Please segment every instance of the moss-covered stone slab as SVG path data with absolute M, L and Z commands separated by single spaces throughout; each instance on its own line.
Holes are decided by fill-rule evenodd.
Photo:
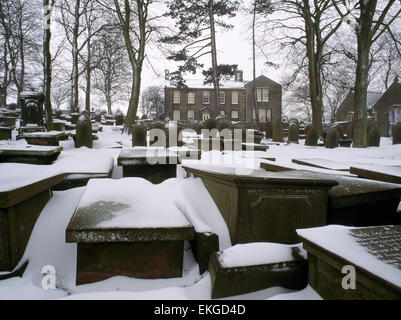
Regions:
M 326 226 L 328 227 L 298 230 L 298 233 L 303 242 L 303 248 L 308 251 L 309 271 L 309 284 L 323 299 L 348 300 L 380 300 L 401 299 L 401 249 L 399 245 L 401 238 L 401 226 L 385 226 L 366 228 L 348 228 L 340 226 Z M 347 269 L 343 270 L 346 265 Z
M 328 190 L 338 183 L 334 180 L 324 179 L 304 178 L 302 174 L 292 175 L 270 172 L 262 170 L 245 170 L 228 167 L 221 167 L 198 165 L 182 165 L 190 176 L 200 177 L 216 204 L 227 224 L 233 244 L 239 243 L 260 241 L 286 243 L 294 243 L 298 242 L 295 230 L 301 226 L 320 226 L 327 224 L 327 212 Z
M 358 177 L 363 178 L 381 181 L 393 183 L 401 184 L 401 166 L 391 166 L 369 165 L 360 165 L 356 166 L 351 166 L 350 172 L 357 175 Z
M 42 210 L 51 197 L 51 188 L 64 179 L 64 174 L 58 174 L 36 175 L 26 179 L 19 179 L 11 180 L 10 176 L 11 170 L 6 178 L 3 173 L 2 176 L 9 181 L 8 185 L 0 185 L 0 271 L 11 271 L 18 263 L 24 252 L 34 225 Z
M 194 228 L 174 204 L 165 200 L 159 203 L 148 197 L 152 189 L 157 195 L 157 187 L 144 180 L 128 178 L 119 180 L 105 179 L 91 179 L 66 230 L 66 242 L 78 243 L 77 268 L 77 284 L 99 281 L 117 275 L 123 275 L 140 278 L 163 278 L 182 276 L 183 246 L 185 240 L 193 240 L 195 235 Z
M 245 256 L 241 254 L 241 250 L 237 250 L 239 258 L 243 262 L 226 265 L 224 260 L 225 251 L 229 251 L 237 248 L 233 247 L 227 250 L 213 254 L 210 260 L 208 270 L 211 276 L 211 297 L 214 299 L 243 294 L 276 286 L 284 287 L 289 289 L 300 290 L 306 287 L 308 282 L 308 262 L 302 254 L 297 246 L 292 247 L 278 244 L 266 243 L 249 243 L 247 247 L 251 247 L 255 245 L 263 250 L 259 255 L 269 256 L 269 250 L 274 250 L 281 249 L 282 253 L 280 254 L 272 252 L 272 256 L 267 258 L 265 264 L 261 258 L 258 264 L 249 264 Z M 251 250 L 248 248 L 243 248 L 246 250 Z M 258 254 L 256 250 L 254 254 Z
M 0 162 L 11 162 L 33 164 L 50 164 L 55 161 L 63 149 L 62 147 L 52 146 L 46 146 L 24 145 L 0 145 Z

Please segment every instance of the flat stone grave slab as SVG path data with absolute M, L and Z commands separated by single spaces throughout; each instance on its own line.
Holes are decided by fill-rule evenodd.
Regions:
M 74 150 L 66 150 L 61 154 L 56 163 L 52 167 L 66 174 L 63 181 L 55 186 L 52 190 L 64 190 L 87 185 L 88 181 L 95 178 L 111 178 L 112 172 L 114 165 L 114 158 L 110 155 L 106 155 L 98 150 L 78 151 Z
M 62 147 L 52 146 L 37 146 L 33 145 L 11 144 L 6 145 L 0 145 L 0 162 L 12 162 L 32 164 L 50 164 L 55 161 L 63 149 Z
M 349 171 L 351 164 L 347 163 L 331 160 L 320 158 L 312 158 L 308 159 L 292 159 L 292 162 L 302 165 L 320 168 L 332 170 L 343 171 Z
M 359 177 L 364 178 L 381 181 L 393 183 L 401 184 L 401 166 L 392 166 L 370 165 L 359 165 L 357 166 L 351 166 L 350 171 L 351 173 L 355 174 Z
M 69 133 L 57 131 L 50 131 L 48 132 L 36 132 L 20 134 L 17 138 L 18 139 L 24 139 L 26 140 L 28 144 L 35 145 L 55 146 L 59 146 L 59 141 L 61 140 L 65 140 L 69 137 Z
M 6 127 L 0 126 L 0 140 L 11 140 L 12 136 L 12 132 L 13 128 L 11 127 Z
M 208 165 L 184 164 L 183 167 L 189 176 L 200 177 L 216 204 L 227 224 L 233 244 L 239 243 L 263 241 L 264 242 L 297 243 L 297 236 L 294 230 L 302 226 L 320 226 L 327 224 L 327 212 L 328 190 L 338 183 L 331 179 L 315 179 L 306 177 L 290 175 L 283 173 L 268 172 L 264 170 L 257 170 Z
M 340 171 L 315 167 L 297 164 L 293 162 L 273 161 L 275 162 L 265 159 L 260 162 L 260 168 L 264 169 L 268 171 L 277 172 L 293 170 L 298 170 L 314 172 L 325 173 L 332 175 L 332 174 L 348 176 L 356 177 L 356 175 L 351 174 L 347 171 Z
M 123 167 L 123 177 L 141 177 L 155 184 L 163 182 L 164 180 L 176 177 L 176 167 L 179 162 L 179 157 L 176 153 L 163 148 L 147 147 L 135 147 L 128 149 L 123 149 L 120 153 L 117 160 L 118 165 Z
M 332 225 L 326 227 L 307 229 L 297 231 L 303 242 L 304 249 L 308 252 L 309 270 L 309 283 L 323 299 L 360 300 L 369 300 L 378 299 L 382 300 L 401 299 L 401 226 L 382 226 L 366 228 L 353 228 Z M 348 268 L 342 273 L 344 265 Z M 348 287 L 343 288 L 344 282 Z M 348 279 L 344 279 L 348 274 Z
M 0 183 L 0 271 L 11 271 L 18 263 L 24 252 L 34 225 L 42 210 L 52 195 L 51 188 L 64 179 L 64 175 L 61 173 L 42 166 L 12 163 L 0 163 L 0 174 L 1 178 Z
M 194 229 L 172 200 L 165 196 L 157 201 L 158 187 L 143 179 L 133 178 L 124 178 L 119 180 L 105 179 L 91 179 L 66 230 L 66 243 L 77 243 L 77 285 L 103 280 L 118 275 L 140 278 L 169 278 L 182 276 L 184 240 L 194 240 Z
M 210 260 L 208 269 L 211 277 L 211 296 L 213 299 L 218 298 L 228 297 L 260 290 L 271 287 L 278 286 L 290 289 L 300 290 L 306 287 L 308 283 L 308 262 L 306 258 L 306 252 L 302 249 L 300 244 L 296 245 L 287 245 L 274 243 L 256 242 L 255 243 L 239 244 L 227 249 L 213 254 Z
M 268 145 L 252 143 L 242 143 L 242 150 L 246 150 L 265 151 L 268 149 L 269 149 L 269 147 Z
M 330 175 L 330 178 L 335 180 L 339 183 L 328 191 L 329 196 L 327 222 L 329 224 L 337 224 L 358 227 L 391 224 L 401 224 L 401 215 L 396 212 L 401 198 L 401 185 L 383 182 L 340 175 Z M 304 171 L 290 171 L 285 173 L 291 175 L 297 172 L 303 176 L 318 179 L 327 179 L 328 175 L 324 173 Z
M 17 117 L 11 116 L 0 116 L 0 125 L 6 127 L 10 127 L 15 128 Z
M 263 151 L 234 151 L 242 157 L 240 158 L 251 159 L 259 159 L 272 161 L 276 161 L 276 158 Z M 226 155 L 231 155 L 233 154 L 232 151 L 223 151 L 223 154 Z

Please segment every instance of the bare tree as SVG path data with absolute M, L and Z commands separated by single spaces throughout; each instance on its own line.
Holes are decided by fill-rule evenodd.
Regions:
M 98 90 L 103 95 L 107 108 L 108 114 L 112 114 L 112 105 L 116 102 L 126 100 L 129 98 L 128 92 L 130 88 L 129 83 L 131 79 L 130 64 L 126 55 L 126 49 L 124 40 L 119 29 L 109 28 L 102 32 L 96 45 L 94 48 L 94 55 L 99 62 L 94 70 L 95 78 L 94 88 Z
M 357 43 L 357 54 L 355 83 L 354 106 L 353 147 L 367 147 L 367 97 L 369 68 L 371 63 L 370 58 L 371 47 L 386 31 L 394 41 L 397 50 L 399 51 L 400 39 L 396 39 L 390 27 L 395 21 L 399 21 L 401 10 L 397 9 L 395 4 L 396 0 L 389 0 L 384 4 L 378 5 L 378 0 L 366 0 L 352 1 L 350 6 L 346 0 L 339 1 L 331 0 L 341 19 L 349 21 L 355 32 Z
M 163 89 L 162 87 L 155 86 L 151 86 L 144 90 L 141 96 L 142 98 L 141 111 L 144 116 L 148 118 L 153 114 L 155 115 L 156 119 L 160 119 L 165 113 L 165 107 Z

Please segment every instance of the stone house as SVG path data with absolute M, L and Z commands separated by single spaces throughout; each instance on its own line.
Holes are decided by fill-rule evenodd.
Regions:
M 351 89 L 339 107 L 336 112 L 336 121 L 353 121 L 354 115 L 354 93 Z M 373 106 L 380 97 L 383 94 L 379 92 L 368 92 L 367 96 L 367 100 L 368 114 L 373 116 L 372 112 L 372 108 Z
M 187 120 L 198 120 L 203 121 L 209 118 L 216 118 L 219 114 L 215 111 L 216 99 L 215 92 L 212 84 L 204 84 L 202 80 L 187 80 L 186 84 L 188 88 L 184 89 L 178 88 L 170 84 L 165 85 L 165 93 L 166 115 L 170 120 L 180 121 Z M 255 122 L 255 113 L 253 89 L 253 81 L 243 81 L 242 71 L 236 71 L 235 80 L 221 81 L 220 86 L 220 106 L 221 110 L 220 114 L 227 117 L 230 121 L 241 121 L 249 124 Z M 255 79 L 256 92 L 260 122 L 265 123 L 277 117 L 281 117 L 282 103 L 282 87 L 283 86 L 262 75 Z
M 401 121 L 401 85 L 397 77 L 390 86 L 383 94 L 378 101 L 374 104 L 373 109 L 376 114 L 376 119 L 382 136 L 388 137 L 392 136 L 392 128 L 394 124 Z

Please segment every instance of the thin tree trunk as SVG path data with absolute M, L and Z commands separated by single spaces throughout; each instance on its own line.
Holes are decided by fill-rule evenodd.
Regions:
M 252 43 L 253 63 L 253 95 L 254 99 L 256 128 L 259 129 L 259 111 L 258 106 L 257 95 L 256 82 L 255 84 L 256 78 L 256 41 L 255 37 L 256 17 L 256 3 L 255 1 L 253 13 L 252 30 Z
M 92 41 L 88 40 L 87 45 L 87 62 L 86 79 L 86 83 L 85 102 L 85 107 L 86 111 L 90 112 L 91 100 L 91 42 Z
M 49 132 L 54 129 L 53 124 L 52 110 L 51 97 L 51 89 L 52 69 L 51 62 L 52 60 L 50 48 L 51 34 L 50 26 L 51 16 L 51 9 L 49 6 L 49 0 L 43 0 L 43 5 L 46 10 L 44 14 L 47 19 L 45 25 L 43 46 L 44 64 L 44 96 L 45 94 L 44 104 L 46 116 L 46 128 Z M 53 8 L 54 0 L 53 0 L 51 5 Z
M 79 74 L 78 69 L 79 69 L 78 58 L 78 44 L 79 24 L 79 20 L 80 0 L 76 0 L 75 10 L 74 15 L 75 19 L 74 24 L 72 38 L 73 36 L 72 57 L 72 62 L 73 66 L 71 80 L 72 81 L 71 88 L 71 100 L 70 107 L 72 112 L 78 112 L 79 87 L 78 89 Z
M 216 39 L 215 35 L 214 14 L 214 1 L 210 0 L 209 16 L 210 20 L 211 43 L 212 57 L 213 80 L 216 98 L 216 112 L 215 117 L 219 115 L 220 115 L 220 96 L 219 83 L 217 75 L 217 58 Z

